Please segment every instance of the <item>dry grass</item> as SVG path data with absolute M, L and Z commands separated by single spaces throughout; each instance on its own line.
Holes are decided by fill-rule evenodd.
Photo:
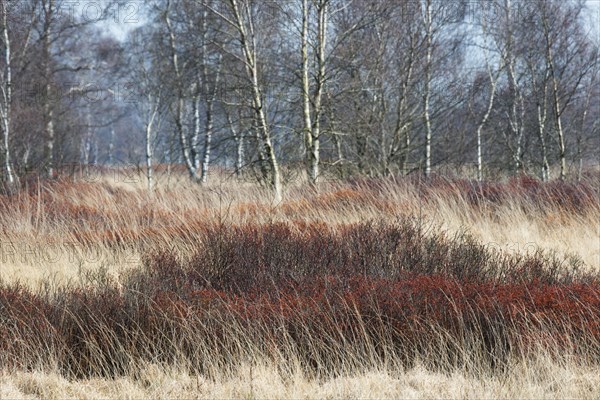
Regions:
M 287 398 L 326 399 L 455 399 L 496 399 L 501 398 L 524 399 L 564 399 L 569 398 L 597 400 L 600 389 L 599 368 L 558 365 L 542 358 L 535 361 L 522 362 L 514 366 L 509 373 L 499 376 L 475 377 L 467 373 L 456 371 L 450 374 L 432 372 L 419 366 L 407 371 L 395 371 L 375 370 L 356 375 L 320 380 L 310 379 L 298 373 L 290 377 L 281 377 L 275 367 L 267 365 L 243 366 L 228 376 L 213 380 L 171 367 L 165 367 L 154 364 L 142 366 L 136 379 L 124 377 L 113 380 L 93 379 L 70 381 L 56 373 L 26 372 L 11 373 L 0 377 L 0 399 L 64 399 L 68 398 L 87 399 L 109 398 L 132 399 L 160 398 L 165 399 L 199 398 L 210 399 L 282 399 Z
M 208 221 L 226 221 L 232 223 L 287 221 L 318 221 L 331 227 L 343 224 L 376 219 L 394 219 L 400 216 L 417 217 L 434 230 L 442 229 L 451 233 L 468 232 L 481 242 L 503 252 L 531 254 L 537 251 L 554 252 L 561 256 L 576 256 L 590 269 L 600 270 L 600 205 L 598 201 L 598 175 L 592 175 L 585 186 L 592 196 L 580 209 L 573 210 L 550 198 L 547 204 L 538 204 L 548 196 L 538 193 L 534 202 L 510 183 L 501 184 L 497 190 L 507 192 L 507 197 L 499 201 L 484 200 L 474 204 L 464 189 L 470 186 L 463 181 L 441 179 L 428 186 L 413 180 L 362 180 L 349 183 L 325 182 L 316 189 L 299 184 L 289 184 L 284 202 L 278 205 L 272 205 L 268 192 L 251 183 L 237 183 L 231 176 L 216 175 L 207 188 L 190 185 L 183 174 L 158 177 L 158 188 L 152 196 L 147 195 L 142 175 L 104 172 L 90 178 L 38 184 L 34 181 L 26 192 L 21 192 L 16 197 L 0 199 L 0 277 L 6 281 L 18 280 L 37 287 L 48 276 L 56 282 L 73 282 L 79 279 L 79 271 L 103 268 L 116 275 L 123 269 L 139 266 L 142 254 L 148 249 L 177 247 L 182 254 L 190 253 L 190 243 L 196 241 L 195 229 Z
M 434 237 L 444 231 L 447 238 L 467 232 L 479 242 L 509 258 L 516 254 L 525 254 L 544 261 L 553 252 L 561 269 L 574 268 L 600 274 L 600 210 L 597 172 L 580 184 L 552 183 L 543 185 L 526 178 L 482 185 L 458 179 L 436 178 L 425 183 L 415 179 L 361 179 L 344 183 L 334 181 L 322 183 L 316 188 L 297 183 L 289 184 L 283 204 L 272 204 L 267 191 L 252 183 L 239 182 L 224 174 L 213 177 L 209 187 L 191 186 L 183 174 L 158 174 L 158 185 L 152 196 L 146 192 L 142 176 L 126 172 L 102 171 L 95 175 L 42 183 L 33 181 L 27 189 L 11 197 L 0 197 L 0 282 L 8 287 L 18 282 L 47 297 L 73 290 L 77 293 L 115 286 L 117 297 L 131 291 L 132 276 L 148 266 L 148 254 L 172 253 L 184 263 L 197 257 L 199 245 L 210 241 L 210 227 L 251 227 L 281 223 L 297 228 L 344 233 L 349 225 L 371 220 L 396 222 L 399 218 L 413 218 L 426 235 Z M 259 341 L 239 339 L 248 333 L 239 324 L 231 335 L 237 347 L 249 346 L 236 366 L 208 362 L 210 373 L 195 374 L 188 364 L 176 358 L 164 363 L 141 360 L 124 373 L 108 378 L 78 376 L 77 380 L 45 360 L 31 370 L 0 365 L 0 398 L 405 398 L 600 398 L 600 369 L 595 355 L 600 354 L 597 338 L 588 340 L 590 360 L 580 357 L 587 352 L 572 341 L 561 354 L 548 353 L 552 344 L 511 354 L 501 370 L 464 366 L 431 368 L 431 354 L 442 354 L 443 350 L 422 353 L 408 365 L 392 360 L 362 358 L 364 353 L 348 351 L 343 343 L 338 347 L 357 359 L 348 360 L 348 368 L 341 372 L 312 375 L 298 359 L 283 369 L 261 351 Z M 179 311 L 178 299 L 167 297 L 163 312 Z M 597 310 L 582 308 L 598 326 Z M 456 339 L 440 335 L 442 347 Z M 471 351 L 467 344 L 455 345 L 464 353 Z M 599 290 L 591 289 L 591 299 L 596 301 Z M 0 336 L 2 332 L 2 306 L 0 301 Z M 291 349 L 289 354 L 300 355 L 299 349 Z M 184 294 L 177 294 L 186 308 Z M 202 349 L 211 355 L 209 346 Z

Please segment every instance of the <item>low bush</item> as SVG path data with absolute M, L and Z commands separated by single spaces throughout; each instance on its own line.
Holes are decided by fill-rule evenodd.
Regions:
M 207 223 L 198 234 L 200 239 L 191 258 L 182 258 L 173 250 L 146 255 L 143 268 L 129 272 L 119 285 L 103 278 L 103 285 L 62 289 L 47 293 L 35 292 L 17 284 L 0 284 L 0 367 L 17 369 L 58 368 L 66 375 L 80 377 L 129 375 L 141 361 L 178 364 L 208 375 L 260 357 L 274 360 L 285 369 L 299 364 L 306 373 L 317 376 L 342 374 L 352 369 L 385 365 L 405 368 L 418 361 L 432 368 L 447 370 L 469 366 L 492 371 L 506 366 L 510 357 L 525 357 L 541 347 L 558 355 L 576 356 L 588 363 L 600 364 L 600 282 L 596 274 L 571 272 L 560 260 L 537 254 L 529 257 L 496 254 L 467 236 L 446 237 L 442 234 L 426 234 L 417 221 L 403 220 L 394 223 L 370 222 L 329 228 L 323 224 L 297 223 L 248 224 L 240 226 Z

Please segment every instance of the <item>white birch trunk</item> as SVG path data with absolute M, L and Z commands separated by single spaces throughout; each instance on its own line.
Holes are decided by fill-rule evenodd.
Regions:
M 92 132 L 90 113 L 89 108 L 86 113 L 86 131 L 82 139 L 80 150 L 80 163 L 87 169 L 89 162 L 90 154 L 91 150 Z
M 523 123 L 525 110 L 524 107 L 524 99 L 518 84 L 515 71 L 515 58 L 513 52 L 513 48 L 512 13 L 512 9 L 511 0 L 506 0 L 505 3 L 507 38 L 506 49 L 503 54 L 503 63 L 507 66 L 508 80 L 511 96 L 511 109 L 509 117 L 509 123 L 512 135 L 516 141 L 516 145 L 511 148 L 516 173 L 520 173 L 523 169 L 522 154 L 522 143 L 524 131 Z
M 303 102 L 304 134 L 307 163 L 307 174 L 310 182 L 316 184 L 319 178 L 320 156 L 320 144 L 322 105 L 326 74 L 326 54 L 328 18 L 328 0 L 322 0 L 317 2 L 317 50 L 316 58 L 317 70 L 315 76 L 315 89 L 311 99 L 309 76 L 310 67 L 308 60 L 308 27 L 309 23 L 308 0 L 303 0 L 302 5 L 303 18 L 302 19 L 302 38 L 301 42 L 302 70 L 302 88 Z M 311 111 L 311 102 L 313 106 Z
M 43 44 L 44 63 L 46 83 L 44 101 L 43 107 L 45 119 L 46 145 L 46 171 L 48 178 L 53 178 L 55 173 L 54 166 L 54 145 L 55 139 L 54 116 L 54 110 L 51 103 L 52 85 L 51 79 L 52 77 L 51 54 L 51 21 L 54 17 L 55 9 L 55 0 L 48 0 L 48 10 L 43 10 L 46 14 L 44 21 L 44 29 L 43 33 L 44 37 Z
M 46 165 L 47 177 L 50 178 L 54 177 L 54 143 L 55 139 L 54 120 L 54 114 L 52 106 L 47 98 L 44 102 L 44 108 L 46 120 L 46 126 L 45 124 L 46 134 Z M 50 93 L 51 89 L 51 85 L 47 85 L 47 93 Z
M 177 94 L 177 100 L 174 120 L 179 139 L 184 161 L 191 178 L 194 182 L 199 182 L 200 178 L 197 173 L 191 153 L 190 145 L 183 126 L 183 117 L 185 105 L 184 102 L 184 94 L 182 76 L 181 70 L 177 53 L 177 39 L 171 23 L 169 15 L 170 7 L 170 1 L 168 1 L 164 17 L 164 19 L 168 30 L 170 54 L 170 59 L 175 75 Z
M 248 29 L 238 6 L 238 0 L 229 0 L 235 19 L 236 28 L 240 36 L 240 44 L 245 60 L 245 67 L 252 89 L 254 111 L 256 115 L 258 133 L 260 134 L 265 154 L 268 160 L 270 169 L 270 184 L 273 191 L 275 204 L 281 202 L 283 197 L 283 193 L 281 179 L 278 162 L 276 156 L 272 143 L 271 133 L 268 125 L 263 103 L 261 89 L 258 78 L 258 70 L 256 48 L 252 22 L 249 7 L 246 3 L 247 8 L 246 12 L 248 20 Z
M 411 141 L 410 133 L 411 117 L 407 117 L 408 113 L 407 105 L 408 97 L 408 89 L 411 82 L 414 69 L 415 55 L 415 45 L 414 37 L 411 37 L 408 59 L 404 61 L 407 66 L 407 71 L 401 85 L 401 92 L 396 109 L 396 123 L 392 141 L 388 153 L 388 157 L 392 162 L 401 151 L 400 171 L 405 174 L 408 172 L 407 167 Z
M 115 135 L 114 124 L 111 124 L 110 138 L 108 152 L 108 164 L 112 166 L 114 162 L 114 149 Z
M 146 166 L 147 186 L 148 192 L 152 192 L 154 187 L 153 168 L 153 143 L 152 136 L 153 126 L 158 113 L 159 98 L 158 100 L 157 98 L 154 108 L 151 113 L 145 127 L 146 161 Z
M 198 79 L 198 81 L 196 84 L 194 96 L 192 103 L 193 114 L 194 120 L 194 130 L 192 136 L 191 143 L 191 147 L 194 169 L 197 170 L 200 168 L 200 154 L 199 150 L 201 130 L 200 105 L 201 101 L 200 97 L 201 93 L 201 79 Z
M 561 116 L 562 112 L 560 102 L 558 78 L 555 70 L 554 59 L 552 49 L 552 41 L 550 37 L 548 18 L 548 16 L 545 11 L 547 8 L 543 7 L 544 13 L 542 17 L 542 23 L 544 28 L 545 46 L 545 54 L 550 74 L 552 86 L 552 99 L 554 115 L 554 120 L 557 132 L 559 147 L 560 179 L 563 180 L 566 178 L 566 151 L 564 135 Z
M 222 63 L 222 57 L 220 54 L 219 57 L 215 79 L 213 83 L 212 93 L 206 93 L 206 106 L 205 133 L 204 150 L 201 169 L 201 183 L 206 184 L 207 183 L 211 149 L 211 143 L 213 134 L 214 116 L 214 104 L 216 100 L 217 93 L 220 80 L 221 67 Z M 208 82 L 208 74 L 205 56 L 203 56 L 203 67 L 202 65 L 204 83 Z M 207 92 L 208 90 L 208 84 L 206 84 Z M 205 16 L 205 22 L 206 20 L 206 14 Z
M 238 131 L 234 123 L 228 110 L 226 109 L 225 111 L 228 124 L 232 135 L 236 144 L 236 153 L 235 172 L 238 177 L 240 177 L 242 173 L 243 164 L 244 156 L 244 137 L 241 131 Z
M 423 102 L 423 119 L 426 130 L 425 151 L 425 176 L 429 177 L 431 173 L 431 151 L 432 131 L 430 117 L 430 89 L 431 71 L 432 49 L 432 29 L 431 0 L 426 0 L 425 10 L 426 46 L 425 75 Z
M 548 46 L 547 53 L 548 61 L 552 78 L 553 105 L 554 111 L 554 115 L 557 132 L 559 147 L 560 178 L 563 181 L 566 177 L 566 150 L 561 114 L 562 114 L 558 85 L 558 80 L 555 73 L 553 57 L 550 49 Z
M 312 144 L 310 158 L 310 178 L 313 183 L 317 183 L 319 177 L 320 155 L 321 116 L 322 112 L 322 99 L 325 86 L 326 72 L 326 54 L 328 19 L 328 0 L 322 0 L 318 5 L 318 43 L 317 66 L 318 68 L 316 80 L 316 85 L 314 97 L 314 117 L 312 123 Z
M 490 116 L 493 108 L 495 98 L 497 83 L 500 74 L 499 73 L 494 77 L 489 61 L 487 51 L 486 49 L 485 54 L 485 60 L 491 87 L 490 90 L 490 95 L 488 101 L 488 106 L 477 127 L 477 179 L 482 182 L 483 178 L 483 161 L 482 138 L 482 131 Z
M 0 113 L 3 135 L 4 170 L 6 182 L 11 190 L 15 182 L 15 177 L 12 169 L 9 138 L 10 140 L 12 89 L 12 71 L 11 44 L 8 29 L 8 12 L 5 1 L 1 0 L 2 26 L 2 39 L 4 43 L 4 58 L 5 66 L 4 75 L 1 89 L 2 91 L 2 102 L 0 105 Z
M 309 64 L 308 59 L 308 0 L 302 0 L 302 31 L 301 46 L 302 68 L 302 87 L 303 115 L 304 125 L 303 132 L 306 156 L 306 168 L 310 172 L 312 142 L 312 126 L 310 100 Z M 310 181 L 311 177 L 309 172 L 308 177 Z
M 547 182 L 549 179 L 549 164 L 547 155 L 546 136 L 545 130 L 546 126 L 547 116 L 547 83 L 546 78 L 544 78 L 543 87 L 543 104 L 537 104 L 538 130 L 538 135 L 540 142 L 542 161 L 542 169 L 541 173 L 542 181 Z

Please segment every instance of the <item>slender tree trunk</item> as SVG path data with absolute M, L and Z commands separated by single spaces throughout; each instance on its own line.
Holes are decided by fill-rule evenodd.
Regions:
M 302 19 L 302 37 L 301 44 L 302 66 L 302 78 L 304 134 L 307 162 L 307 173 L 309 180 L 313 183 L 317 183 L 319 178 L 320 156 L 320 146 L 322 103 L 326 74 L 326 52 L 328 17 L 328 4 L 329 0 L 321 0 L 317 2 L 317 41 L 316 58 L 317 70 L 315 76 L 315 88 L 312 98 L 312 102 L 313 108 L 311 117 L 311 101 L 309 77 L 308 48 L 308 27 L 309 23 L 308 0 L 303 0 L 302 5 L 303 18 Z
M 87 169 L 89 162 L 90 154 L 91 150 L 92 132 L 91 122 L 90 117 L 90 113 L 89 108 L 86 112 L 86 130 L 81 144 L 80 151 L 80 163 Z
M 554 111 L 554 115 L 558 138 L 559 148 L 560 177 L 563 181 L 566 177 L 566 151 L 564 135 L 562 124 L 560 100 L 558 89 L 558 81 L 554 71 L 554 65 L 551 50 L 548 48 L 548 58 L 552 79 L 553 103 Z
M 52 106 L 48 98 L 50 95 L 51 90 L 51 86 L 49 83 L 46 88 L 46 98 L 44 102 L 44 109 L 46 120 L 46 173 L 48 178 L 52 178 L 54 175 L 54 143 L 55 139 L 54 120 L 54 114 Z
M 545 137 L 545 131 L 546 111 L 541 110 L 542 106 L 538 105 L 538 133 L 540 141 L 542 160 L 542 181 L 547 182 L 549 179 L 549 164 L 547 154 L 547 149 Z
M 312 126 L 310 100 L 309 64 L 308 59 L 308 19 L 309 15 L 308 10 L 308 0 L 302 0 L 302 31 L 301 46 L 302 68 L 302 92 L 304 125 L 303 134 L 305 146 L 306 158 L 306 168 L 308 172 L 308 178 L 311 179 L 310 168 L 311 170 L 311 154 L 313 145 L 312 142 Z
M 262 98 L 262 94 L 258 76 L 258 70 L 256 48 L 253 26 L 251 19 L 250 10 L 246 10 L 247 17 L 249 20 L 249 32 L 247 32 L 247 28 L 240 11 L 237 0 L 229 0 L 235 19 L 237 29 L 240 36 L 240 44 L 245 60 L 245 67 L 252 89 L 254 111 L 256 115 L 257 129 L 260 134 L 265 154 L 268 160 L 270 169 L 270 185 L 274 192 L 274 203 L 282 202 L 283 194 L 279 165 L 272 143 L 271 133 L 269 128 Z
M 545 131 L 547 118 L 547 84 L 546 77 L 543 83 L 543 94 L 542 104 L 537 103 L 538 131 L 538 135 L 540 142 L 542 161 L 542 169 L 541 173 L 542 181 L 547 182 L 549 179 L 549 164 L 547 154 L 546 135 Z
M 506 66 L 511 104 L 510 112 L 508 116 L 508 120 L 511 134 L 507 141 L 514 163 L 515 173 L 520 174 L 523 169 L 522 155 L 523 125 L 525 111 L 524 108 L 524 101 L 522 93 L 518 85 L 515 69 L 515 58 L 513 46 L 513 27 L 512 29 L 513 17 L 511 0 L 505 0 L 506 26 L 505 28 L 507 37 L 505 49 L 502 55 L 504 65 Z M 512 144 L 513 138 L 517 144 Z
M 207 183 L 210 158 L 211 145 L 213 130 L 213 117 L 212 110 L 207 110 L 206 115 L 206 130 L 205 135 L 204 148 L 203 159 L 201 167 L 201 184 L 206 184 Z
M 431 0 L 426 0 L 425 11 L 426 39 L 425 37 L 426 45 L 425 76 L 423 102 L 423 118 L 426 131 L 425 150 L 425 176 L 429 177 L 431 173 L 431 152 L 432 130 L 430 118 L 430 91 L 431 71 L 432 49 L 432 27 L 431 4 Z
M 581 139 L 581 135 L 577 135 L 577 156 L 578 162 L 577 177 L 577 181 L 580 182 L 582 177 L 583 166 L 582 147 Z
M 333 137 L 334 143 L 336 150 L 336 162 L 342 162 L 344 159 L 342 148 L 342 145 L 340 137 L 337 133 L 333 133 Z
M 4 166 L 5 179 L 10 191 L 15 183 L 15 177 L 12 168 L 9 138 L 10 140 L 12 89 L 12 71 L 11 44 L 8 29 L 8 12 L 6 2 L 1 0 L 2 26 L 2 39 L 4 43 L 4 79 L 2 83 L 2 104 L 0 104 L 0 117 L 2 121 L 3 140 Z
M 496 79 L 493 75 L 486 56 L 486 62 L 488 70 L 488 74 L 490 81 L 491 86 L 490 91 L 490 95 L 488 101 L 488 106 L 485 113 L 482 117 L 478 125 L 477 130 L 477 179 L 482 182 L 483 178 L 483 166 L 482 135 L 482 131 L 490 116 L 493 108 L 497 84 L 497 76 Z
M 211 144 L 213 133 L 214 112 L 213 111 L 220 79 L 221 61 L 221 56 L 219 59 L 213 88 L 211 94 L 206 94 L 207 98 L 206 105 L 205 135 L 204 150 L 201 174 L 201 183 L 206 185 L 207 181 L 210 160 Z M 203 64 L 203 71 L 204 81 L 208 82 L 208 75 L 206 63 L 205 61 Z M 208 91 L 208 84 L 206 86 Z
M 200 168 L 201 164 L 200 157 L 200 150 L 199 152 L 201 129 L 201 118 L 200 114 L 201 98 L 201 79 L 197 80 L 194 97 L 192 101 L 192 111 L 194 119 L 194 131 L 192 135 L 191 144 L 191 156 L 193 160 L 193 166 L 196 171 Z
M 557 132 L 559 147 L 560 179 L 563 180 L 566 178 L 566 151 L 564 135 L 561 116 L 562 112 L 560 102 L 558 79 L 557 75 L 555 71 L 554 60 L 552 49 L 552 41 L 550 37 L 550 30 L 548 18 L 549 17 L 546 13 L 546 6 L 543 7 L 542 24 L 544 29 L 545 45 L 545 54 L 550 74 L 552 86 L 552 95 L 554 116 L 554 120 Z
M 229 128 L 236 144 L 236 153 L 235 170 L 236 176 L 240 177 L 242 174 L 243 163 L 244 157 L 244 137 L 241 131 L 238 131 L 231 117 L 229 110 L 225 107 L 225 112 Z
M 235 169 L 235 173 L 238 177 L 242 176 L 242 168 L 244 168 L 244 136 L 240 133 L 238 137 L 237 135 L 236 142 L 237 145 L 236 148 Z
M 588 112 L 593 93 L 593 89 L 595 86 L 596 79 L 592 78 L 590 82 L 589 88 L 584 105 L 582 114 L 581 119 L 581 124 L 577 134 L 577 147 L 578 169 L 577 180 L 581 181 L 583 169 L 583 158 L 582 139 L 582 135 L 585 128 L 585 123 L 587 119 Z
M 210 146 L 212 135 L 212 110 L 208 110 L 213 104 L 207 104 L 206 112 L 204 153 L 202 159 L 202 164 L 200 164 L 200 154 L 199 150 L 200 132 L 200 102 L 202 89 L 204 85 L 204 95 L 209 96 L 205 93 L 208 89 L 207 58 L 207 8 L 205 7 L 203 11 L 202 26 L 201 60 L 200 73 L 197 80 L 197 91 L 194 111 L 195 129 L 193 142 L 194 158 L 194 166 L 197 171 L 201 165 L 202 168 L 200 180 L 203 185 L 207 182 L 208 165 L 210 158 Z
M 201 180 L 197 173 L 191 153 L 190 144 L 186 135 L 183 124 L 183 117 L 185 105 L 184 100 L 183 79 L 177 53 L 177 39 L 171 23 L 169 15 L 170 7 L 170 2 L 168 0 L 164 17 L 168 32 L 169 47 L 170 53 L 170 59 L 175 75 L 177 98 L 176 108 L 174 116 L 174 122 L 179 138 L 183 158 L 191 179 L 196 182 L 200 182 Z
M 152 113 L 146 125 L 145 133 L 146 155 L 146 164 L 147 186 L 148 192 L 152 192 L 154 187 L 153 168 L 153 156 L 152 135 L 153 125 L 158 112 L 158 108 L 155 108 Z
M 557 131 L 558 138 L 559 144 L 559 151 L 560 173 L 560 179 L 562 180 L 566 179 L 566 148 L 564 134 L 562 126 L 562 121 L 559 100 L 557 93 L 557 88 L 555 83 L 554 94 L 554 99 L 556 119 Z
M 319 177 L 320 155 L 321 116 L 322 114 L 322 99 L 325 85 L 326 73 L 326 50 L 327 38 L 328 16 L 328 6 L 329 0 L 321 0 L 318 4 L 318 43 L 317 66 L 318 67 L 314 100 L 314 115 L 312 131 L 312 141 L 311 156 L 310 177 L 312 182 L 317 183 Z
M 98 151 L 99 145 L 98 147 L 98 142 L 97 138 L 95 138 L 92 140 L 91 147 L 92 151 L 91 152 L 91 164 L 93 165 L 97 165 L 98 161 Z
M 389 156 L 391 163 L 400 153 L 400 169 L 404 175 L 407 173 L 407 167 L 411 141 L 409 129 L 411 122 L 407 114 L 408 89 L 411 81 L 414 68 L 414 53 L 415 49 L 413 37 L 411 37 L 411 44 L 408 57 L 405 61 L 408 67 L 405 77 L 402 82 L 401 89 L 402 92 L 398 101 L 396 112 L 396 124 L 389 152 Z
M 55 0 L 48 0 L 48 9 L 43 10 L 46 14 L 44 19 L 43 46 L 44 63 L 46 84 L 45 88 L 46 92 L 44 98 L 44 105 L 43 105 L 45 120 L 46 144 L 46 173 L 49 178 L 54 177 L 54 144 L 55 140 L 54 111 L 51 100 L 52 94 L 52 76 L 51 49 L 51 26 L 55 11 Z
M 336 125 L 332 107 L 328 107 L 327 110 L 326 109 L 329 122 L 329 127 L 336 150 L 336 163 L 342 163 L 344 160 L 344 156 L 342 146 L 342 141 L 340 133 L 336 131 Z M 328 98 L 329 102 L 331 102 L 330 96 L 327 91 L 325 94 Z
M 517 174 L 522 172 L 524 167 L 522 157 L 523 152 L 522 147 L 524 132 L 523 119 L 524 121 L 524 107 L 523 103 L 524 101 L 519 89 L 516 86 L 516 80 L 513 79 L 513 86 L 518 93 L 515 94 L 516 98 L 513 99 L 514 103 L 512 107 L 510 123 L 512 131 L 516 141 L 516 145 L 513 151 L 513 158 L 515 167 L 515 171 Z M 510 74 L 514 79 L 514 72 Z
M 257 144 L 257 154 L 261 175 L 262 180 L 265 181 L 269 180 L 270 175 L 271 175 L 269 167 L 267 164 L 267 157 L 264 150 L 264 145 L 262 139 L 261 134 L 256 124 L 253 127 L 255 135 L 255 139 Z
M 114 151 L 115 133 L 114 126 L 115 125 L 111 124 L 110 137 L 109 141 L 108 154 L 108 162 L 111 167 L 114 163 Z
M 244 162 L 243 163 L 244 157 L 244 137 L 240 132 L 240 134 L 236 140 L 237 141 L 236 162 L 236 174 L 239 178 L 241 176 Z

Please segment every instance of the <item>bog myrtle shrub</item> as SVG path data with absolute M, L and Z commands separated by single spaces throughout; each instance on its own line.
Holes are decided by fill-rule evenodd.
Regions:
M 566 261 L 540 253 L 524 256 L 495 253 L 466 235 L 448 236 L 439 232 L 426 232 L 417 220 L 401 219 L 394 221 L 373 221 L 332 227 L 316 222 L 247 223 L 242 225 L 207 222 L 196 227 L 198 240 L 190 257 L 183 257 L 174 250 L 149 252 L 144 256 L 143 267 L 124 274 L 119 285 L 109 280 L 97 280 L 103 284 L 80 287 L 64 287 L 52 292 L 33 291 L 19 284 L 0 283 L 0 368 L 34 369 L 46 366 L 59 368 L 64 374 L 80 377 L 128 374 L 139 361 L 185 364 L 196 371 L 209 373 L 211 366 L 230 366 L 258 355 L 280 361 L 297 361 L 308 374 L 333 374 L 378 361 L 409 366 L 418 360 L 433 368 L 445 369 L 477 362 L 491 369 L 504 368 L 511 356 L 523 356 L 541 346 L 552 351 L 577 355 L 593 363 L 600 363 L 600 281 L 596 273 L 574 270 Z

